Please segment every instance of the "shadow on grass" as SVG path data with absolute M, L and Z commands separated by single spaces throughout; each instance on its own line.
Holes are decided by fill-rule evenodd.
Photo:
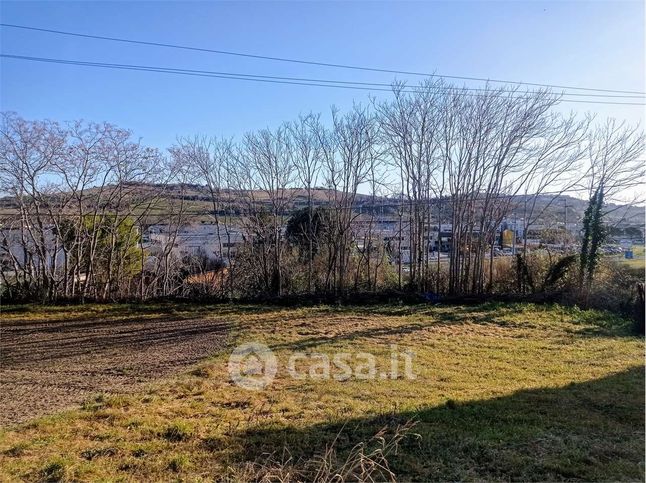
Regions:
M 425 327 L 469 323 L 510 327 L 532 327 L 531 316 L 543 311 L 557 313 L 581 328 L 567 329 L 575 335 L 590 336 L 633 336 L 632 321 L 609 312 L 593 310 L 584 310 L 552 304 L 536 304 L 492 301 L 477 304 L 455 305 L 422 303 L 366 305 L 323 305 L 307 307 L 304 313 L 299 313 L 298 318 L 319 321 L 322 328 L 326 325 L 325 316 L 355 316 L 363 318 L 374 316 L 385 317 L 429 317 L 428 321 L 393 328 L 389 334 L 396 334 L 398 330 L 408 333 Z M 11 321 L 3 321 L 2 326 L 26 324 L 52 324 L 64 317 L 65 322 L 105 322 L 112 318 L 128 317 L 132 320 L 155 315 L 181 318 L 222 316 L 267 315 L 262 321 L 239 319 L 239 326 L 244 327 L 246 323 L 268 327 L 292 317 L 292 313 L 301 308 L 270 305 L 227 303 L 205 303 L 185 301 L 160 301 L 144 303 L 130 303 L 42 306 L 33 304 L 4 306 L 0 312 L 20 317 Z M 302 341 L 300 347 L 305 348 L 330 341 L 329 337 L 322 337 L 317 340 Z M 354 337 L 362 337 L 368 334 L 357 333 Z M 529 309 L 528 317 L 523 318 L 523 313 Z M 518 316 L 516 321 L 510 320 L 509 316 Z
M 343 333 L 317 335 L 312 337 L 301 337 L 297 341 L 275 344 L 270 347 L 274 350 L 306 350 L 320 345 L 360 339 L 402 335 L 430 329 L 471 324 L 509 328 L 540 328 L 541 324 L 530 320 L 542 311 L 550 312 L 556 323 L 558 317 L 570 322 L 570 326 L 559 325 L 559 330 L 576 336 L 589 337 L 633 337 L 631 321 L 616 315 L 604 312 L 591 310 L 585 311 L 555 305 L 551 306 L 540 306 L 521 304 L 486 303 L 474 306 L 431 306 L 425 305 L 405 306 L 355 307 L 318 307 L 300 317 L 305 327 L 315 321 L 317 329 L 326 327 L 325 315 L 340 316 L 353 316 L 368 320 L 371 316 L 388 317 L 417 317 L 414 322 L 396 325 L 386 325 L 349 330 Z M 264 320 L 263 324 L 270 326 L 272 322 L 277 322 L 282 315 L 278 314 L 272 318 Z M 345 320 L 339 319 L 333 323 L 342 325 Z
M 535 323 L 530 319 L 543 312 L 551 312 L 553 317 L 560 317 L 562 321 L 568 322 L 572 325 L 568 327 L 561 326 L 560 329 L 577 336 L 598 337 L 630 337 L 635 335 L 632 329 L 633 322 L 626 318 L 610 312 L 597 310 L 581 310 L 575 307 L 568 307 L 555 304 L 551 305 L 485 303 L 481 306 L 471 307 L 454 307 L 451 312 L 442 316 L 447 321 L 458 321 L 466 317 L 473 323 L 482 324 L 491 324 L 503 327 L 532 327 Z M 510 320 L 508 316 L 513 316 L 518 320 Z
M 325 344 L 336 343 L 343 341 L 352 341 L 363 338 L 370 339 L 375 339 L 392 335 L 405 335 L 423 330 L 430 326 L 419 323 L 414 323 L 390 327 L 372 327 L 342 334 L 336 334 L 328 336 L 319 336 L 299 339 L 298 341 L 275 344 L 270 345 L 272 350 L 283 350 L 302 351 Z
M 269 428 L 249 430 L 237 436 L 240 440 L 238 457 L 240 461 L 262 460 L 263 456 L 287 448 L 296 461 L 310 459 L 335 440 L 338 454 L 346 454 L 356 443 L 368 440 L 385 426 L 393 427 L 412 419 L 419 421 L 414 430 L 421 438 L 407 437 L 397 453 L 389 458 L 391 469 L 403 480 L 549 480 L 644 480 L 644 367 L 640 366 L 600 379 L 559 388 L 545 388 L 520 391 L 505 397 L 459 403 L 449 401 L 442 406 L 316 425 L 305 428 Z
M 581 329 L 573 332 L 585 335 L 614 336 L 633 335 L 631 331 L 632 321 L 625 317 L 603 310 L 582 310 L 576 307 L 572 307 L 556 304 L 540 304 L 516 302 L 497 302 L 493 301 L 477 304 L 454 305 L 438 304 L 431 306 L 424 304 L 408 306 L 398 306 L 394 305 L 371 308 L 358 307 L 353 309 L 365 314 L 371 314 L 385 316 L 426 315 L 431 316 L 441 314 L 441 322 L 450 323 L 460 323 L 465 321 L 511 327 L 515 326 L 519 327 L 526 326 L 525 322 L 532 322 L 523 317 L 526 312 L 529 317 L 545 312 L 550 312 L 570 321 L 576 325 L 582 325 Z M 519 320 L 514 322 L 503 317 L 517 316 Z

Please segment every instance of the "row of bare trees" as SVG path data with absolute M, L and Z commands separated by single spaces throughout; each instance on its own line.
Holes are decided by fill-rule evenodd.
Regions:
M 560 97 L 549 91 L 486 87 L 474 92 L 431 79 L 417 86 L 393 85 L 393 98 L 354 106 L 345 113 L 333 108 L 328 123 L 318 114 L 303 115 L 276 128 L 246 134 L 240 141 L 199 136 L 179 138 L 166 154 L 141 145 L 130 132 L 108 124 L 27 121 L 14 114 L 3 114 L 0 136 L 0 161 L 2 290 L 11 297 L 119 299 L 187 294 L 187 277 L 213 266 L 178 256 L 176 248 L 187 225 L 207 222 L 214 225 L 218 256 L 226 261 L 211 289 L 222 297 L 281 295 L 297 292 L 339 294 L 395 287 L 455 294 L 487 293 L 495 287 L 494 249 L 504 218 L 520 213 L 525 235 L 561 194 L 583 189 L 591 200 L 584 224 L 580 269 L 582 282 L 591 283 L 602 237 L 604 206 L 611 197 L 643 182 L 643 132 L 615 121 L 600 124 L 591 118 L 555 113 Z M 145 238 L 151 226 L 163 225 L 167 242 L 152 248 Z M 450 233 L 448 259 L 438 256 L 441 232 Z M 288 223 L 297 202 L 302 209 L 298 221 Z M 520 248 L 527 256 L 526 234 Z
M 138 224 L 141 218 L 158 200 L 159 195 L 142 193 L 137 187 L 141 182 L 163 181 L 164 159 L 158 152 L 133 141 L 129 132 L 110 125 L 78 122 L 64 126 L 48 121 L 26 121 L 12 114 L 4 114 L 2 120 L 2 131 L 0 141 L 0 186 L 4 196 L 0 242 L 2 249 L 2 285 L 9 296 L 39 296 L 48 301 L 59 297 L 88 297 L 100 299 L 127 295 L 133 288 L 123 285 L 137 257 Z

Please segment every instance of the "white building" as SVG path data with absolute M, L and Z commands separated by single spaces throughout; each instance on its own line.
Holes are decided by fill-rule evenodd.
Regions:
M 65 253 L 56 238 L 54 225 L 43 227 L 44 247 L 40 246 L 41 242 L 36 243 L 32 237 L 32 231 L 27 229 L 9 228 L 0 227 L 0 265 L 5 272 L 12 270 L 15 262 L 20 267 L 24 267 L 26 263 L 33 263 L 38 266 L 41 262 L 41 258 L 44 256 L 46 265 L 53 268 L 55 266 L 57 270 L 63 266 L 65 259 Z M 33 233 L 36 238 L 40 238 L 40 230 L 35 230 Z
M 179 258 L 202 254 L 211 259 L 228 261 L 236 256 L 237 251 L 244 242 L 246 237 L 239 228 L 219 226 L 212 224 L 189 224 L 176 229 L 176 227 L 163 224 L 150 226 L 146 231 L 142 241 L 145 247 L 153 251 L 157 249 L 163 251 L 167 250 L 172 242 L 171 252 Z

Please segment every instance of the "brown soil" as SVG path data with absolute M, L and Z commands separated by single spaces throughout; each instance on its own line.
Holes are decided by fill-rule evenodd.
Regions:
M 152 380 L 176 372 L 223 348 L 227 326 L 223 321 L 200 319 L 182 320 L 173 315 L 149 319 L 60 321 L 51 322 L 27 321 L 0 324 L 0 426 L 12 425 L 65 408 L 75 406 L 94 395 L 129 392 Z

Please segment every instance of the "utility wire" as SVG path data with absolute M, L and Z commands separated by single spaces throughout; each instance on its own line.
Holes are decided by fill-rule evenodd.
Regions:
M 423 91 L 427 89 L 449 91 L 465 91 L 486 92 L 491 93 L 493 89 L 481 88 L 458 87 L 444 86 L 401 86 L 391 83 L 382 83 L 355 81 L 321 79 L 317 78 L 286 77 L 232 72 L 223 72 L 203 70 L 187 69 L 164 67 L 108 63 L 46 58 L 8 54 L 3 54 L 4 57 L 23 60 L 28 60 L 45 62 L 68 63 L 72 65 L 83 65 L 133 69 L 135 68 L 144 70 L 161 71 L 186 72 L 201 74 L 217 75 L 231 77 L 238 77 L 283 80 L 322 83 L 342 84 L 368 86 L 387 87 L 383 90 L 391 91 L 395 89 L 407 92 Z M 571 93 L 561 92 L 560 94 L 568 96 L 587 97 L 616 98 L 635 98 L 642 99 L 645 97 L 638 95 L 619 95 L 597 94 Z
M 392 88 L 374 87 L 369 87 L 361 85 L 347 85 L 357 83 L 350 81 L 327 80 L 255 75 L 250 74 L 228 73 L 140 65 L 103 63 L 61 59 L 34 57 L 9 54 L 0 54 L 0 57 L 18 60 L 40 62 L 87 67 L 93 67 L 162 73 L 226 79 L 281 84 L 310 86 L 317 87 L 328 87 L 369 91 L 383 91 L 392 92 Z M 557 102 L 565 102 L 622 105 L 631 105 L 644 106 L 644 103 L 565 99 L 561 97 Z M 484 94 L 461 92 L 461 88 L 455 88 L 459 95 L 479 97 Z M 423 92 L 424 87 L 418 88 L 406 88 L 401 91 L 412 93 Z M 488 94 L 497 97 L 508 97 L 505 93 L 497 94 Z M 528 99 L 521 96 L 508 96 L 520 99 Z M 364 83 L 372 85 L 381 85 L 374 83 Z M 429 89 L 435 89 L 432 85 Z
M 634 94 L 645 95 L 645 92 L 622 90 L 582 87 L 512 81 L 503 79 L 490 79 L 478 77 L 447 75 L 390 69 L 344 64 L 261 55 L 246 53 L 166 43 L 87 34 L 6 23 L 0 23 L 0 27 L 12 28 L 85 38 L 125 43 L 160 47 L 194 51 L 274 61 L 355 70 L 408 75 L 474 81 L 499 83 L 561 89 L 593 91 L 626 94 Z

